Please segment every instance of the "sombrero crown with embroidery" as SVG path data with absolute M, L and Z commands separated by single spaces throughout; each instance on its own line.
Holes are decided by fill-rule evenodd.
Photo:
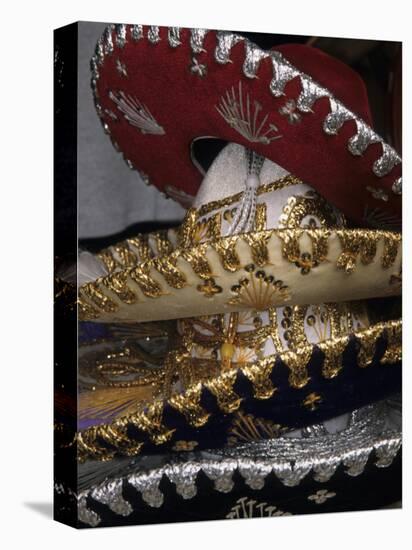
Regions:
M 296 44 L 282 45 L 267 52 L 235 33 L 136 25 L 109 25 L 98 43 L 92 62 L 92 79 L 97 110 L 105 129 L 130 166 L 139 170 L 146 180 L 187 206 L 197 193 L 202 177 L 192 153 L 197 140 L 210 136 L 230 142 L 236 142 L 275 162 L 307 183 L 358 224 L 375 226 L 381 223 L 399 226 L 401 215 L 401 160 L 396 151 L 373 130 L 366 91 L 363 82 L 355 72 L 339 61 L 314 48 Z
M 390 232 L 345 229 L 345 217 L 314 190 L 276 164 L 239 145 L 229 143 L 214 160 L 181 229 L 135 237 L 104 250 L 96 256 L 81 255 L 79 262 L 80 295 L 79 306 L 83 318 L 108 322 L 177 319 L 169 336 L 168 353 L 162 362 L 156 358 L 156 368 L 150 367 L 150 357 L 134 346 L 136 358 L 122 352 L 99 359 L 97 379 L 86 366 L 87 389 L 80 396 L 79 456 L 107 458 L 116 453 L 132 454 L 144 447 L 147 452 L 155 452 L 158 446 L 190 438 L 200 447 L 222 445 L 230 418 L 240 407 L 290 427 L 300 426 L 364 404 L 399 388 L 401 321 L 392 320 L 370 323 L 365 300 L 354 303 L 346 300 L 400 292 L 400 236 Z M 141 365 L 142 359 L 147 365 L 142 378 L 130 379 L 133 360 Z M 103 372 L 113 369 L 117 360 L 120 376 L 101 384 Z M 152 323 L 142 323 L 142 337 L 150 333 Z

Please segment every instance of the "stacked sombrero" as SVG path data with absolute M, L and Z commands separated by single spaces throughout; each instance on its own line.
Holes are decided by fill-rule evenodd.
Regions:
M 401 203 L 400 156 L 372 130 L 366 93 L 362 81 L 346 66 L 313 48 L 288 44 L 266 52 L 236 34 L 199 30 L 118 25 L 108 27 L 97 46 L 92 66 L 96 108 L 106 130 L 129 164 L 145 174 L 146 179 L 190 208 L 180 228 L 136 236 L 98 252 L 80 255 L 78 303 L 82 344 L 79 356 L 80 387 L 78 433 L 73 442 L 63 440 L 63 446 L 76 447 L 83 471 L 78 520 L 89 525 L 262 515 L 319 511 L 313 503 L 330 501 L 324 511 L 377 507 L 399 498 L 400 423 L 393 421 L 393 402 L 387 399 L 401 389 L 401 322 L 394 313 L 393 298 L 401 293 L 401 237 L 391 229 L 400 227 Z M 202 142 L 215 149 L 221 141 L 227 142 L 205 170 L 196 155 Z M 195 498 L 196 503 L 176 516 L 175 500 Z M 364 498 L 364 488 L 373 483 L 383 488 L 371 498 Z M 212 495 L 211 480 L 226 499 Z M 360 479 L 348 485 L 346 473 Z M 332 499 L 343 490 L 342 499 Z M 377 230 L 376 220 L 385 225 Z

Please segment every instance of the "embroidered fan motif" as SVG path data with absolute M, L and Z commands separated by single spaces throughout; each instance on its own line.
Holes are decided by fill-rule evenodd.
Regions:
M 137 127 L 143 134 L 164 135 L 165 133 L 163 128 L 156 120 L 150 112 L 146 105 L 142 103 L 135 97 L 127 95 L 121 90 L 116 96 L 111 90 L 108 95 L 117 106 L 118 110 L 122 112 L 126 120 L 133 126 Z
M 242 83 L 239 81 L 238 92 L 238 96 L 234 87 L 223 96 L 216 108 L 219 113 L 229 125 L 250 142 L 268 144 L 282 136 L 277 134 L 278 130 L 276 126 L 271 123 L 267 123 L 269 115 L 267 113 L 259 123 L 259 118 L 262 107 L 258 101 L 251 101 L 248 92 L 243 99 Z

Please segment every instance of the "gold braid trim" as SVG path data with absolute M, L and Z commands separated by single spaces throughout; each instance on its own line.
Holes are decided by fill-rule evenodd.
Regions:
M 385 270 L 392 266 L 395 261 L 398 252 L 399 244 L 401 240 L 401 234 L 391 233 L 387 232 L 384 236 L 384 252 L 382 258 L 382 266 Z
M 183 259 L 187 261 L 195 273 L 197 275 L 202 279 L 206 280 L 214 276 L 210 265 L 205 256 L 206 250 L 206 246 L 203 245 L 191 250 L 182 250 L 181 255 Z
M 248 245 L 256 265 L 261 266 L 269 263 L 268 242 L 274 235 L 280 240 L 283 258 L 299 267 L 302 274 L 308 274 L 311 269 L 328 260 L 329 241 L 337 236 L 341 246 L 341 251 L 336 262 L 336 268 L 345 270 L 348 274 L 353 272 L 359 256 L 362 264 L 377 262 L 377 243 L 384 240 L 384 249 L 380 258 L 382 268 L 387 269 L 395 262 L 401 241 L 401 235 L 378 230 L 336 230 L 312 229 L 273 229 L 254 233 L 236 235 L 222 238 L 187 249 L 177 249 L 171 254 L 163 258 L 153 258 L 135 267 L 124 270 L 139 286 L 145 295 L 154 298 L 164 295 L 168 292 L 162 289 L 161 283 L 152 278 L 149 274 L 152 267 L 158 270 L 165 278 L 168 284 L 174 288 L 183 288 L 185 279 L 184 273 L 176 267 L 177 258 L 183 259 L 203 281 L 213 281 L 214 275 L 206 255 L 211 249 L 215 250 L 224 269 L 230 272 L 235 272 L 243 267 L 235 246 L 240 240 Z M 87 283 L 80 288 L 80 298 L 85 298 L 86 302 L 90 300 L 94 306 L 107 313 L 116 311 L 117 305 L 108 297 L 103 294 L 105 286 L 113 284 L 108 275 L 91 283 Z M 312 252 L 301 252 L 300 241 L 304 236 L 312 241 Z M 83 319 L 87 319 L 87 307 L 82 301 L 82 311 Z M 121 293 L 126 297 L 127 281 L 122 287 Z M 92 319 L 97 318 L 95 312 L 89 310 Z M 132 300 L 131 293 L 126 299 Z M 272 247 L 276 247 L 276 243 L 272 243 Z M 118 282 L 122 279 L 114 279 Z
M 307 385 L 310 379 L 307 370 L 307 366 L 310 360 L 314 346 L 310 345 L 307 345 L 295 351 L 288 351 L 280 354 L 281 359 L 290 370 L 289 381 L 291 387 L 300 389 Z
M 243 236 L 244 241 L 248 244 L 251 249 L 253 261 L 260 267 L 263 267 L 269 263 L 269 254 L 267 246 L 271 236 L 270 234 L 260 233 L 244 233 Z
M 224 269 L 228 271 L 233 272 L 237 271 L 241 267 L 241 263 L 236 251 L 235 248 L 239 238 L 239 236 L 234 236 L 225 238 L 212 243 L 210 244 L 218 254 L 221 262 Z M 246 235 L 242 235 L 243 238 Z
M 266 230 L 267 224 L 267 207 L 266 203 L 256 204 L 255 223 L 255 231 L 258 231 L 257 232 Z
M 152 261 L 153 266 L 164 278 L 169 286 L 173 288 L 178 289 L 183 288 L 186 284 L 186 278 L 183 273 L 182 273 L 176 268 L 177 258 L 169 257 L 165 257 L 161 258 L 157 258 Z
M 167 428 L 162 422 L 163 409 L 167 401 L 156 401 L 144 411 L 117 419 L 112 424 L 89 428 L 77 434 L 74 443 L 77 443 L 79 459 L 94 458 L 101 460 L 112 459 L 115 451 L 107 449 L 98 443 L 98 438 L 106 441 L 121 453 L 134 454 L 139 452 L 143 444 L 128 437 L 125 428 L 129 422 L 148 435 L 157 446 L 170 440 L 175 430 Z M 242 366 L 241 371 L 254 384 L 254 396 L 259 399 L 268 399 L 276 390 L 269 379 L 278 356 L 290 370 L 289 383 L 293 388 L 302 388 L 309 382 L 308 365 L 314 348 L 318 347 L 326 353 L 341 353 L 343 341 L 347 346 L 349 339 L 349 335 L 330 339 L 330 341 L 317 344 L 305 344 L 297 351 L 289 351 L 266 358 L 251 365 Z M 209 415 L 200 405 L 201 389 L 206 386 L 216 397 L 219 407 L 224 414 L 235 412 L 239 407 L 243 399 L 235 393 L 233 388 L 238 372 L 238 368 L 232 368 L 215 379 L 202 384 L 198 384 L 179 395 L 174 396 L 167 402 L 174 408 L 185 415 L 190 425 L 200 427 L 207 422 Z M 381 335 L 386 334 L 388 343 L 386 352 L 379 363 L 386 364 L 401 359 L 401 340 L 402 320 L 379 323 L 371 328 L 358 331 L 353 333 L 360 344 L 361 349 L 358 356 L 361 368 L 363 359 L 362 352 L 363 346 L 367 343 L 369 356 L 374 354 L 377 340 Z M 326 378 L 330 378 L 330 372 L 323 369 L 322 373 Z
M 197 212 L 200 217 L 208 214 L 216 210 L 221 209 L 241 200 L 243 193 L 243 191 L 234 195 L 202 205 Z M 273 182 L 260 186 L 257 190 L 257 195 L 259 196 L 263 194 L 285 188 L 292 185 L 301 184 L 303 181 L 292 175 L 288 175 Z
M 169 239 L 167 230 L 161 230 L 153 233 L 152 235 L 155 241 L 157 250 L 157 254 L 160 256 L 169 254 L 173 252 L 173 246 Z
M 138 254 L 138 262 L 144 262 L 151 259 L 153 256 L 153 252 L 150 247 L 148 239 L 148 235 L 138 235 L 135 237 L 127 239 L 126 243 L 130 248 L 130 245 L 136 249 Z M 129 266 L 133 267 L 137 262 Z
M 85 297 L 89 299 L 100 309 L 107 313 L 111 313 L 117 311 L 118 307 L 111 299 L 102 292 L 98 286 L 98 279 L 97 284 L 89 283 L 84 284 L 81 288 L 80 291 Z M 99 280 L 102 281 L 102 279 Z
M 174 396 L 169 400 L 169 404 L 180 413 L 184 415 L 188 423 L 192 426 L 198 428 L 206 424 L 210 416 L 200 405 L 200 402 L 202 390 L 202 385 L 198 383 L 195 387 L 191 388 L 183 394 Z
M 152 278 L 151 278 L 149 274 L 151 265 L 147 262 L 143 264 L 130 270 L 129 274 L 132 279 L 136 282 L 144 294 L 149 297 L 154 298 L 161 296 L 165 294 L 162 289 L 159 283 Z
M 254 391 L 254 397 L 261 400 L 271 398 L 276 390 L 270 378 L 273 368 L 273 359 L 266 359 L 255 365 L 245 366 L 241 368 L 242 373 L 250 380 L 253 385 Z
M 85 301 L 80 297 L 77 302 L 78 306 L 78 317 L 80 321 L 92 320 L 100 318 L 100 312 L 89 304 L 89 303 Z
M 114 257 L 112 253 L 109 249 L 105 249 L 103 250 L 97 254 L 97 257 L 102 261 L 106 268 L 109 274 L 113 273 L 120 265 Z
M 138 262 L 138 258 L 134 252 L 130 249 L 128 243 L 124 242 L 125 243 L 120 243 L 114 246 L 114 249 L 117 254 L 119 258 L 119 262 L 124 268 L 131 267 L 135 266 Z
M 401 361 L 402 355 L 402 328 L 400 324 L 394 323 L 386 327 L 386 333 L 388 341 L 387 348 L 384 355 L 381 360 L 381 363 L 384 364 L 392 363 Z
M 121 301 L 127 304 L 133 304 L 137 302 L 137 297 L 135 293 L 127 286 L 127 281 L 128 275 L 127 271 L 120 271 L 112 274 L 102 280 L 103 285 L 117 295 Z
M 231 413 L 238 409 L 241 403 L 242 399 L 234 392 L 233 387 L 237 377 L 237 369 L 232 369 L 225 372 L 215 379 L 207 382 L 205 385 L 213 394 L 216 398 L 220 409 L 225 413 Z
M 178 247 L 185 248 L 190 247 L 193 241 L 197 222 L 199 217 L 199 212 L 193 207 L 188 209 L 184 218 L 183 222 L 178 231 Z
M 162 420 L 164 404 L 163 402 L 159 400 L 149 405 L 142 411 L 128 417 L 127 421 L 140 430 L 148 434 L 151 441 L 156 445 L 160 445 L 170 440 L 175 430 L 176 429 L 169 429 L 163 425 Z M 117 423 L 115 420 L 115 426 Z

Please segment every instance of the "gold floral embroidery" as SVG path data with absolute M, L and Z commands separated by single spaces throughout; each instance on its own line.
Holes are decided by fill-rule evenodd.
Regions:
M 312 392 L 303 400 L 302 405 L 309 409 L 312 412 L 316 410 L 321 402 L 322 402 L 322 397 L 318 394 L 314 392 Z
M 279 219 L 279 228 L 293 229 L 294 228 L 304 227 L 302 224 L 305 218 L 309 216 L 315 216 L 310 218 L 307 225 L 308 228 L 313 228 L 317 226 L 319 221 L 321 226 L 333 228 L 338 226 L 338 221 L 337 216 L 330 205 L 319 195 L 313 191 L 309 191 L 304 195 L 290 196 L 283 208 L 283 213 Z M 346 223 L 342 217 L 341 223 Z
M 202 293 L 208 298 L 213 298 L 214 295 L 222 292 L 222 287 L 218 286 L 215 282 L 213 278 L 211 278 L 206 280 L 203 284 L 197 286 L 197 290 Z

